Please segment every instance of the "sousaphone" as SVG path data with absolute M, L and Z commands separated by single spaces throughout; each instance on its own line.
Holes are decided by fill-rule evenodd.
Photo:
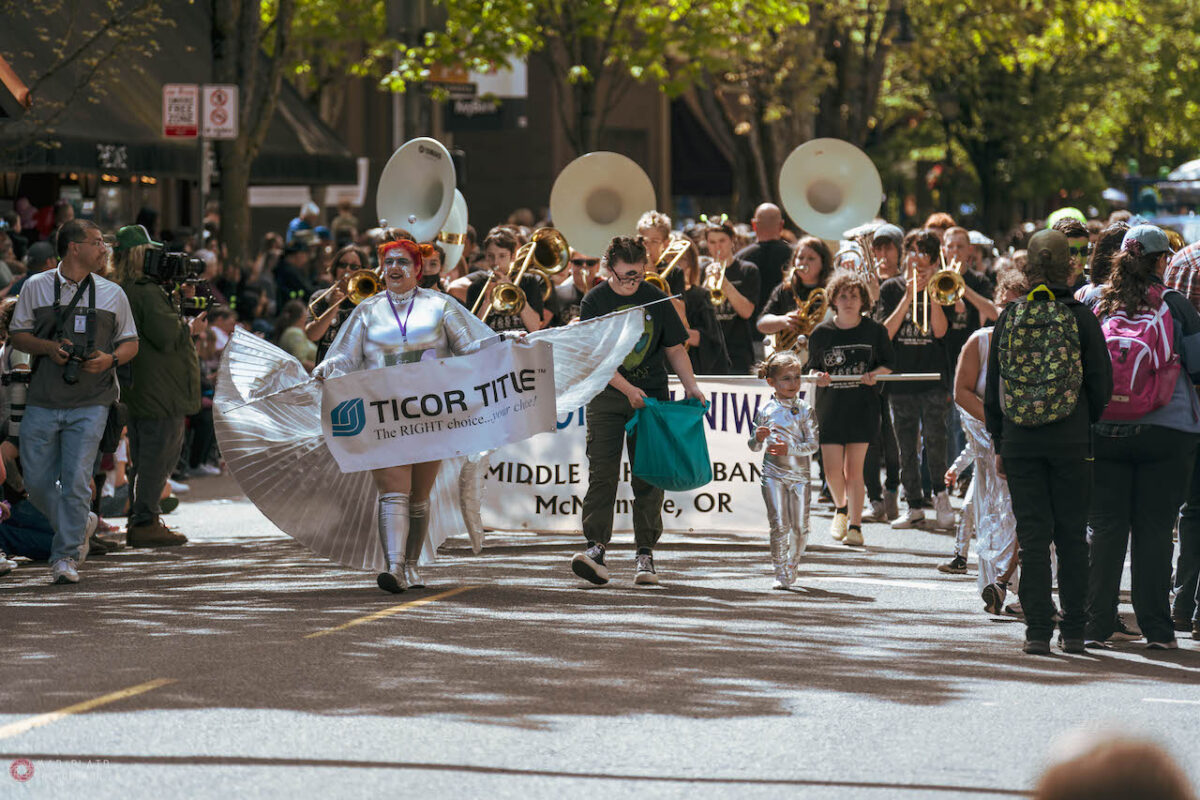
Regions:
M 430 242 L 439 234 L 450 212 L 454 201 L 456 178 L 454 165 L 447 149 L 435 139 L 422 137 L 407 142 L 395 151 L 381 174 L 375 202 L 381 226 L 402 228 L 411 233 L 417 242 Z
M 446 254 L 443 272 L 448 272 L 456 267 L 464 252 L 468 222 L 468 212 L 465 199 L 459 190 L 455 189 L 453 193 L 453 201 L 449 215 L 444 223 L 441 231 L 437 236 L 437 243 L 442 247 Z
M 550 207 L 553 224 L 578 252 L 601 258 L 615 236 L 636 234 L 636 224 L 642 214 L 656 207 L 655 190 L 649 177 L 631 158 L 612 152 L 599 151 L 580 156 L 567 165 L 555 180 L 550 197 Z
M 779 175 L 779 194 L 783 207 L 795 224 L 808 233 L 826 240 L 838 240 L 844 232 L 875 218 L 883 199 L 882 184 L 878 170 L 863 151 L 849 142 L 832 138 L 819 138 L 807 142 L 794 149 L 785 161 Z

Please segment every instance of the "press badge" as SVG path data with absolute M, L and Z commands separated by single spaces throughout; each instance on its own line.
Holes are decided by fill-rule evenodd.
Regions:
M 74 333 L 83 334 L 87 332 L 87 319 L 86 315 L 75 315 L 74 320 Z

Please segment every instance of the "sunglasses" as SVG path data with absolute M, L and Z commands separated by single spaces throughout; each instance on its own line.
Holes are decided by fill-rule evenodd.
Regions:
M 356 262 L 349 262 L 341 261 L 334 264 L 334 270 L 344 268 L 356 270 L 358 269 L 362 269 L 362 265 Z
M 1071 256 L 1087 255 L 1090 250 L 1090 244 L 1084 244 L 1082 245 L 1069 245 L 1069 252 Z
M 569 261 L 572 265 L 580 267 L 593 267 L 599 263 L 599 258 L 573 258 Z

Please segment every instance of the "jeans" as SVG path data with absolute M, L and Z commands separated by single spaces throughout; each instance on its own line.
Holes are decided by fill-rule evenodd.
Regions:
M 904 487 L 907 505 L 911 509 L 924 508 L 920 461 L 923 443 L 930 474 L 938 479 L 933 488 L 937 490 L 948 467 L 946 459 L 947 445 L 947 420 L 951 406 L 949 392 L 940 386 L 917 393 L 907 394 L 893 394 L 890 398 L 895 434 L 899 450 L 901 481 Z
M 28 405 L 22 423 L 20 451 L 23 476 L 31 502 L 46 516 L 55 532 L 50 555 L 50 563 L 67 558 L 78 560 L 80 548 L 84 541 L 91 500 L 90 482 L 92 469 L 107 420 L 109 407 L 102 405 L 55 409 Z
M 132 502 L 130 508 L 128 524 L 130 528 L 154 523 L 161 511 L 159 504 L 164 487 L 179 458 L 183 441 L 185 417 L 152 419 L 131 418 L 128 422 L 130 466 L 134 473 L 132 479 Z
M 1003 459 L 1016 525 L 1021 573 L 1018 591 L 1026 620 L 1026 639 L 1032 641 L 1049 641 L 1054 630 L 1050 546 L 1053 542 L 1057 554 L 1059 597 L 1062 608 L 1061 632 L 1066 639 L 1083 639 L 1085 630 L 1088 569 L 1087 520 L 1092 481 L 1092 465 L 1084 457 L 1007 457 Z
M 900 456 L 892 423 L 888 394 L 884 393 L 881 398 L 881 422 L 879 442 L 870 444 L 864 466 L 864 477 L 867 494 L 872 503 L 882 500 L 882 491 L 896 492 L 900 484 Z M 881 459 L 886 473 L 882 487 L 880 481 Z
M 1179 552 L 1176 568 L 1173 615 L 1176 620 L 1190 620 L 1194 625 L 1200 623 L 1200 463 L 1194 463 L 1187 500 L 1180 513 L 1179 520 Z M 1195 459 L 1200 460 L 1200 449 Z
M 54 535 L 54 531 L 47 519 L 33 504 L 27 501 L 13 502 L 12 516 L 0 525 L 0 549 L 9 556 L 21 556 L 37 561 L 43 561 L 49 559 Z
M 625 424 L 632 418 L 634 410 L 625 396 L 612 387 L 607 387 L 586 406 L 586 452 L 588 459 L 588 487 L 583 503 L 582 529 L 587 541 L 606 544 L 611 540 L 615 501 L 620 475 L 622 448 L 627 444 L 630 464 L 634 461 L 635 445 L 632 438 L 626 441 Z M 663 490 L 631 475 L 633 495 L 632 516 L 636 543 L 639 548 L 653 548 L 662 533 L 661 509 L 664 497 Z
M 1099 426 L 1095 438 L 1094 485 L 1089 520 L 1092 531 L 1089 577 L 1087 637 L 1102 640 L 1112 635 L 1126 550 L 1131 545 L 1131 596 L 1139 627 L 1148 642 L 1165 642 L 1175 639 L 1170 607 L 1172 534 L 1181 503 L 1185 500 L 1195 455 L 1197 436 L 1161 426 L 1140 426 Z M 1129 435 L 1103 436 L 1104 430 L 1121 428 Z

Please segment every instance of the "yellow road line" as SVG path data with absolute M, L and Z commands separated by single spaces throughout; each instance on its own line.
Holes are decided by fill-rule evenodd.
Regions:
M 371 622 L 400 612 L 407 609 L 421 606 L 480 587 L 474 586 L 466 586 L 457 588 L 419 599 L 386 608 L 368 615 L 353 619 L 341 625 L 309 634 L 302 638 L 309 639 L 331 634 L 358 625 Z
M 20 721 L 0 726 L 0 739 L 10 738 L 35 728 L 49 724 L 71 715 L 83 713 L 95 708 L 147 692 L 175 682 L 177 680 L 161 678 L 134 686 L 66 707 L 56 711 L 31 717 Z

